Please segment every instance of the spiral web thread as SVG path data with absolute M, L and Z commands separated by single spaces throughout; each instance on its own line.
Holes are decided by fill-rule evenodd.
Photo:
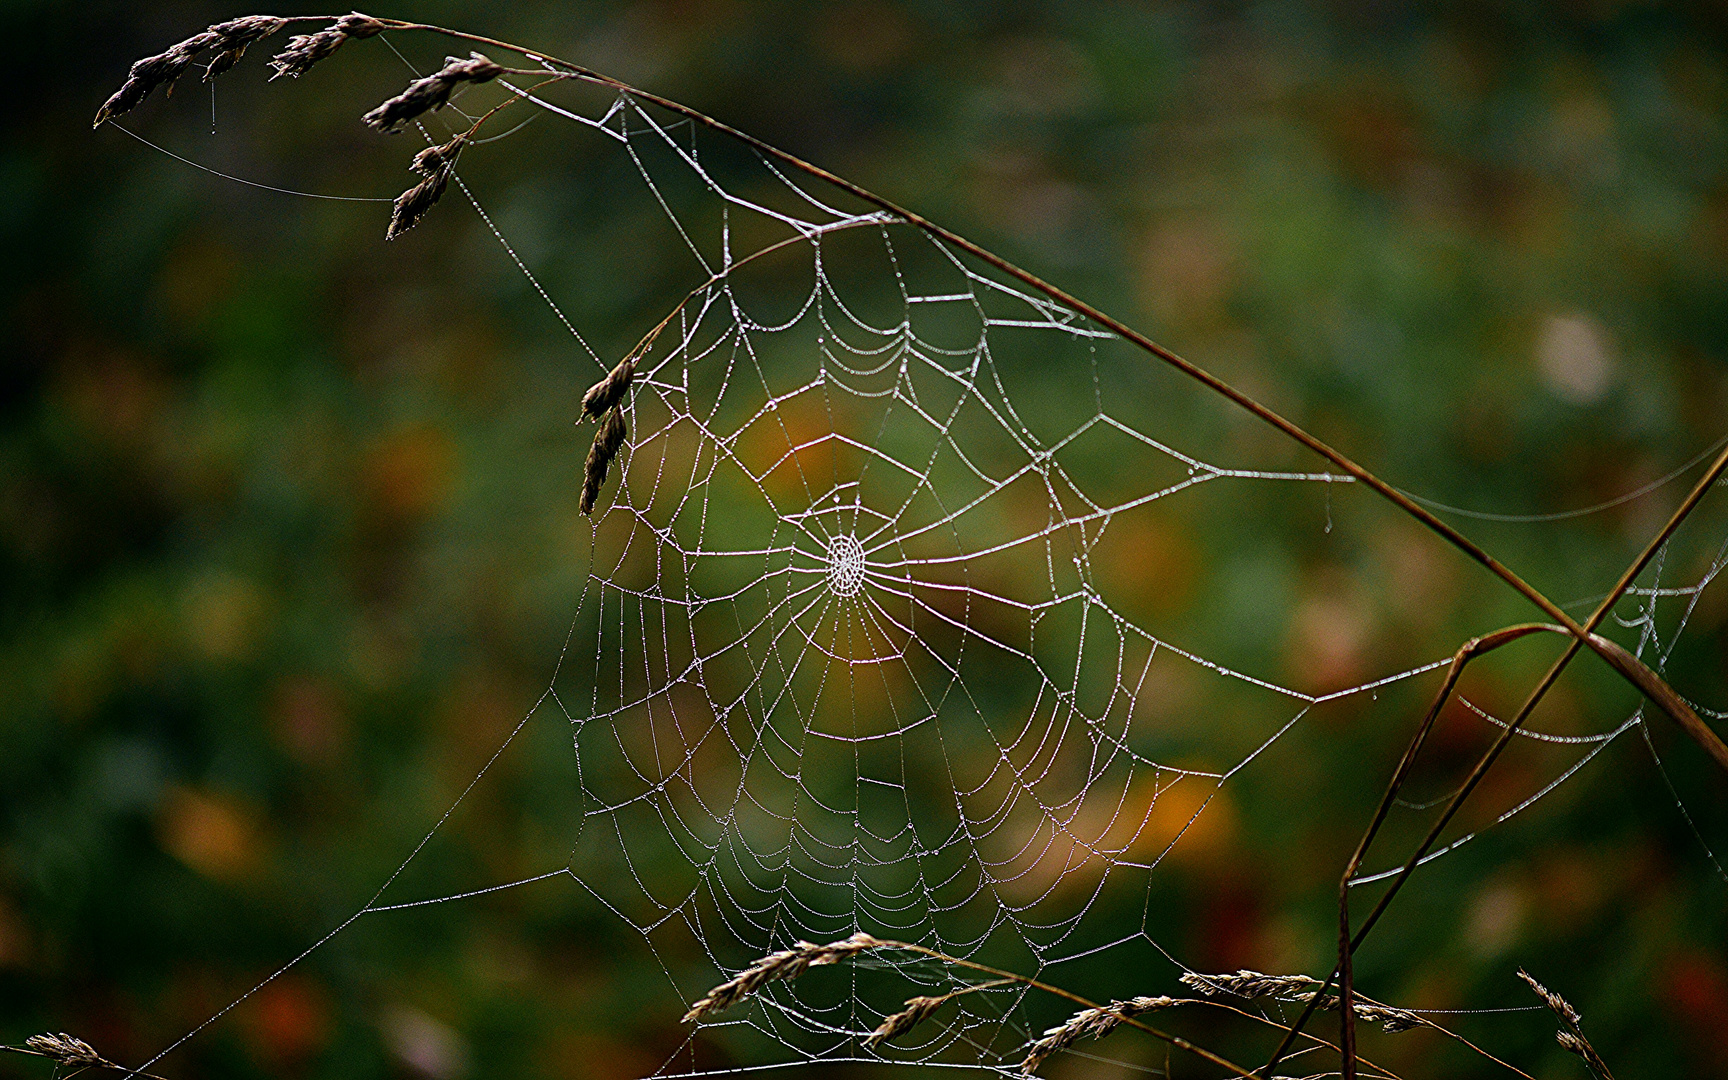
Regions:
M 694 130 L 623 96 L 594 119 L 516 89 L 539 108 L 613 139 L 691 255 L 700 288 L 642 362 L 627 408 L 631 436 L 596 513 L 586 582 L 553 684 L 498 752 L 538 717 L 568 720 L 585 807 L 569 866 L 453 896 L 381 903 L 384 891 L 312 949 L 366 914 L 450 902 L 553 878 L 569 878 L 644 940 L 678 999 L 687 1002 L 768 951 L 865 931 L 965 957 L 1006 958 L 1024 973 L 1059 981 L 1062 965 L 1114 950 L 1148 949 L 1188 971 L 1160 942 L 1150 889 L 1161 862 L 1204 820 L 1215 794 L 1322 703 L 1378 690 L 1444 666 L 1444 658 L 1324 694 L 1307 693 L 1161 638 L 1114 596 L 1163 504 L 1217 484 L 1327 486 L 1349 477 L 1212 464 L 1154 436 L 1135 357 L 1100 355 L 1113 338 L 1073 312 L 980 270 L 933 238 L 880 212 L 846 213 L 764 160 L 760 177 L 789 209 L 728 190 L 704 167 Z M 807 1061 L 884 1060 L 1015 1074 L 1029 1038 L 1015 986 L 969 993 L 956 1013 L 873 1050 L 862 1039 L 911 992 L 965 985 L 931 964 L 874 960 L 771 987 L 701 1026 L 737 1048 L 736 1060 L 714 1065 L 695 1034 L 655 1075 L 706 1075 Z M 746 217 L 795 233 L 809 287 L 792 310 L 766 318 L 739 285 L 734 244 Z M 1661 559 L 1628 597 L 1637 652 L 1661 672 L 1704 591 L 1728 563 L 1726 542 L 1696 581 L 1664 587 Z M 1588 736 L 1519 732 L 1567 757 L 1548 784 L 1497 820 L 1503 823 L 1559 786 L 1645 720 L 1642 705 L 1617 726 Z M 1210 769 L 1177 764 L 1216 716 L 1239 706 L 1265 723 L 1227 728 Z M 720 203 L 718 257 L 667 185 L 693 181 Z M 457 181 L 511 258 L 601 371 L 610 366 L 570 323 L 466 185 Z M 1207 674 L 1219 700 L 1163 715 L 1157 699 L 1172 679 Z M 1477 835 L 1468 832 L 1427 857 L 1439 859 Z

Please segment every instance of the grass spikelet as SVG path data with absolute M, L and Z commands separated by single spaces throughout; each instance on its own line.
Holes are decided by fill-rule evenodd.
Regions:
M 309 35 L 296 35 L 290 38 L 288 47 L 271 59 L 271 65 L 275 70 L 271 80 L 286 75 L 297 78 L 317 63 L 331 55 L 347 40 L 372 37 L 389 27 L 383 21 L 355 12 L 337 19 L 329 28 Z
M 156 88 L 165 86 L 170 93 L 173 85 L 200 54 L 215 49 L 217 54 L 205 68 L 204 81 L 209 81 L 230 69 L 237 63 L 249 45 L 280 30 L 290 20 L 276 16 L 252 15 L 217 23 L 158 54 L 140 59 L 133 64 L 124 83 L 98 110 L 93 123 L 94 127 L 133 110 Z
M 440 172 L 452 168 L 466 141 L 466 136 L 458 136 L 448 142 L 432 146 L 420 151 L 412 160 L 409 166 L 410 170 L 424 177 L 432 178 Z
M 584 417 L 597 417 L 621 402 L 633 380 L 638 352 L 634 352 L 622 361 L 606 376 L 587 391 L 582 401 Z
M 608 412 L 596 435 L 585 463 L 584 480 L 580 501 L 581 513 L 591 514 L 612 461 L 623 444 L 627 435 L 627 427 L 620 408 L 615 407 Z
M 1181 975 L 1179 980 L 1207 997 L 1223 993 L 1246 998 L 1276 998 L 1305 1003 L 1313 1000 L 1319 980 L 1303 975 L 1270 975 L 1242 968 L 1235 973 L 1210 975 L 1192 972 Z M 1364 1022 L 1380 1024 L 1386 1033 L 1398 1033 L 1423 1025 L 1424 1020 L 1410 1011 L 1359 999 L 1352 1004 L 1355 1016 Z M 1318 1005 L 1320 1010 L 1333 1011 L 1339 1008 L 1339 997 L 1328 994 Z
M 865 1047 L 873 1047 L 881 1042 L 895 1038 L 910 1031 L 936 1012 L 938 1008 L 952 998 L 953 994 L 935 996 L 919 996 L 907 999 L 903 1010 L 887 1017 L 864 1041 Z
M 234 67 L 243 56 L 249 45 L 275 33 L 287 24 L 288 20 L 275 16 L 253 15 L 240 17 L 211 27 L 210 31 L 220 35 L 222 39 L 211 47 L 220 50 L 206 67 L 203 81 L 208 82 Z
M 1573 1006 L 1558 994 L 1547 988 L 1524 970 L 1520 968 L 1517 974 L 1547 1005 L 1560 1021 L 1561 1028 L 1556 1035 L 1556 1041 L 1563 1048 L 1581 1058 L 1596 1080 L 1613 1080 L 1613 1076 L 1607 1065 L 1585 1036 L 1581 1027 L 1581 1016 Z
M 1046 1030 L 1040 1039 L 1032 1043 L 1020 1067 L 1022 1073 L 1030 1075 L 1050 1057 L 1081 1040 L 1094 1040 L 1106 1036 L 1128 1018 L 1180 1004 L 1181 1000 L 1164 996 L 1152 997 L 1143 996 L 1125 1000 L 1116 1000 L 1104 1006 L 1082 1009 L 1061 1024 Z
M 1191 972 L 1181 975 L 1179 980 L 1207 997 L 1225 993 L 1246 998 L 1277 997 L 1295 997 L 1320 981 L 1304 975 L 1270 975 L 1241 968 L 1237 973 L 1211 975 Z
M 140 59 L 133 64 L 124 83 L 98 110 L 92 127 L 98 127 L 109 119 L 128 113 L 139 105 L 152 91 L 161 86 L 171 87 L 196 57 L 220 40 L 218 35 L 208 30 L 174 45 L 162 53 Z
M 1423 1024 L 1422 1018 L 1407 1010 L 1358 1001 L 1353 1006 L 1356 1017 L 1368 1023 L 1379 1023 L 1385 1033 L 1394 1034 L 1412 1029 Z M 1337 1008 L 1335 1003 L 1328 1008 Z
M 441 170 L 404 191 L 394 201 L 391 219 L 386 231 L 386 240 L 393 240 L 416 224 L 440 198 L 448 183 L 449 173 L 447 169 Z
M 89 1069 L 98 1069 L 113 1072 L 124 1072 L 130 1077 L 137 1077 L 146 1080 L 164 1080 L 159 1075 L 132 1069 L 106 1058 L 85 1041 L 69 1034 L 62 1032 L 31 1035 L 22 1046 L 0 1045 L 0 1051 L 49 1059 L 57 1065 L 56 1073 L 68 1078 Z
M 464 83 L 484 83 L 503 73 L 503 68 L 478 52 L 473 52 L 468 59 L 449 57 L 441 70 L 430 76 L 415 80 L 401 93 L 387 100 L 363 116 L 363 121 L 376 130 L 393 133 L 400 130 L 402 124 L 429 111 L 434 111 L 447 104 L 453 91 Z
M 27 1051 L 53 1060 L 62 1066 L 71 1068 L 110 1067 L 110 1063 L 89 1044 L 83 1040 L 65 1033 L 33 1035 L 26 1040 L 25 1047 Z
M 770 982 L 797 978 L 811 967 L 828 965 L 885 944 L 868 934 L 859 932 L 844 940 L 822 945 L 801 941 L 788 949 L 771 953 L 759 959 L 732 978 L 718 985 L 691 1006 L 683 1018 L 686 1023 L 698 1020 L 709 1014 L 723 1010 L 748 998 Z
M 410 170 L 426 178 L 419 183 L 401 193 L 394 202 L 392 214 L 386 235 L 386 240 L 393 240 L 416 224 L 441 197 L 453 172 L 454 165 L 465 141 L 465 137 L 460 135 L 448 142 L 427 148 L 415 156 L 410 165 Z

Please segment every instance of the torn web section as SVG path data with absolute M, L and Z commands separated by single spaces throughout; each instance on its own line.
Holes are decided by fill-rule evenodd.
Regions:
M 1611 619 L 1614 635 L 1679 692 L 1706 724 L 1721 733 L 1728 718 L 1728 681 L 1721 677 L 1722 667 L 1706 659 L 1728 608 L 1728 583 L 1721 580 L 1728 569 L 1728 515 L 1718 499 L 1705 501 L 1664 547 L 1618 605 Z M 1728 881 L 1723 838 L 1728 821 L 1723 821 L 1719 802 L 1708 795 L 1718 788 L 1719 776 L 1696 747 L 1680 739 L 1678 731 L 1647 702 L 1639 701 L 1627 725 L 1636 725 L 1638 738 L 1683 824 L 1718 880 Z
M 1554 688 L 1518 730 L 1495 766 L 1502 783 L 1484 788 L 1418 866 L 1449 858 L 1505 860 L 1505 845 L 1531 845 L 1553 859 L 1552 819 L 1596 805 L 1591 790 L 1635 776 L 1660 801 L 1667 797 L 1681 847 L 1700 857 L 1700 869 L 1724 881 L 1719 803 L 1719 766 L 1662 711 L 1589 651 L 1580 651 Z M 1720 502 L 1707 497 L 1647 564 L 1596 631 L 1618 642 L 1671 684 L 1710 727 L 1726 717 L 1702 702 L 1721 695 L 1720 666 L 1708 660 L 1728 597 L 1720 577 L 1728 565 L 1728 518 Z M 1589 512 L 1600 515 L 1588 526 L 1558 524 L 1578 515 L 1530 516 L 1514 524 L 1555 544 L 1577 544 L 1588 528 L 1614 536 L 1613 553 L 1595 574 L 1605 585 L 1617 577 L 1622 550 L 1633 551 L 1659 529 L 1686 489 L 1676 484 L 1665 500 L 1656 499 L 1635 513 L 1613 512 L 1629 500 L 1609 500 Z M 1510 649 L 1472 664 L 1440 724 L 1454 743 L 1462 737 L 1481 747 L 1504 733 L 1522 697 L 1496 693 L 1496 667 L 1515 662 Z M 1422 762 L 1389 821 L 1392 830 L 1420 835 L 1457 788 L 1458 776 Z M 1375 887 L 1399 874 L 1399 844 L 1393 843 L 1352 884 Z M 1561 605 L 1583 621 L 1607 595 L 1604 590 Z M 1614 834 L 1593 821 L 1588 827 L 1595 843 L 1614 843 Z M 1545 813 L 1549 828 L 1533 837 L 1528 830 Z M 1497 852 L 1476 843 L 1499 832 Z

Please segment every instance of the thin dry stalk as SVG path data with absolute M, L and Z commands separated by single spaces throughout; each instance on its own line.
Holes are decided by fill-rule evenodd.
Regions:
M 1466 800 L 1481 781 L 1579 651 L 1586 644 L 1601 653 L 1601 637 L 1594 632 L 1622 596 L 1728 468 L 1728 448 L 1724 448 L 1659 531 L 1625 570 L 1582 627 L 1569 619 L 1564 622 L 1572 636 L 1565 649 L 1526 696 L 1522 705 L 1478 762 L 1409 857 L 1354 936 L 1349 936 L 1347 895 L 1340 903 L 1341 936 L 1340 961 L 1334 975 L 1349 976 L 1349 960 Z M 1342 1013 L 1344 1053 L 1341 1068 L 1344 1080 L 1355 1080 L 1355 1057 L 1350 1026 L 1354 1014 L 1348 1010 Z M 1291 1026 L 1291 1033 L 1282 1041 L 1264 1070 L 1268 1073 L 1286 1051 L 1312 1012 L 1310 1008 Z M 1688 732 L 1693 729 L 1675 717 Z M 1665 709 L 1662 700 L 1652 699 Z
M 1558 994 L 1548 989 L 1520 967 L 1517 974 L 1547 1005 L 1561 1021 L 1561 1029 L 1556 1034 L 1556 1040 L 1561 1047 L 1581 1058 L 1596 1080 L 1614 1080 L 1607 1065 L 1585 1036 L 1581 1027 L 1581 1016 L 1573 1006 Z
M 769 954 L 756 961 L 732 978 L 716 986 L 689 1008 L 682 1020 L 687 1023 L 728 1008 L 750 997 L 770 982 L 796 978 L 812 967 L 829 965 L 871 949 L 883 947 L 888 944 L 860 931 L 845 940 L 822 945 L 801 941 L 790 948 Z
M 1353 937 L 1350 927 L 1348 901 L 1350 887 L 1436 722 L 1467 665 L 1475 659 L 1533 633 L 1569 633 L 1563 626 L 1526 622 L 1468 640 L 1456 651 L 1423 719 L 1388 782 L 1375 812 L 1339 880 L 1339 960 L 1331 975 L 1321 984 L 1318 994 L 1324 996 L 1337 980 L 1344 997 L 1355 999 L 1350 959 L 1391 899 L 1388 893 Z M 1652 698 L 1674 692 L 1641 662 L 1615 643 L 1592 632 L 1591 639 L 1600 654 Z M 1714 758 L 1728 769 L 1728 746 L 1699 720 L 1689 704 L 1681 700 L 1665 710 Z M 1322 997 L 1312 997 L 1270 1062 L 1275 1066 L 1321 1004 Z M 1451 1030 L 1427 1021 L 1423 1021 L 1494 1060 L 1500 1060 Z M 1361 1015 L 1354 1010 L 1341 1016 L 1346 1046 L 1354 1044 L 1348 1018 Z

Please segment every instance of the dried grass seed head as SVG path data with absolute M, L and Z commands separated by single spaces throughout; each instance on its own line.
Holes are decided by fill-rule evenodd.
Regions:
M 1032 1044 L 1020 1067 L 1022 1073 L 1030 1075 L 1050 1057 L 1083 1039 L 1092 1040 L 1104 1037 L 1130 1017 L 1180 1004 L 1181 1000 L 1165 996 L 1141 996 L 1126 1000 L 1116 1000 L 1104 1006 L 1079 1010 L 1064 1023 L 1046 1030 L 1041 1038 Z
M 198 56 L 211 49 L 218 53 L 205 68 L 204 80 L 208 81 L 232 68 L 240 59 L 249 45 L 280 30 L 289 20 L 267 15 L 250 15 L 211 25 L 207 29 L 180 42 L 159 54 L 141 59 L 134 63 L 125 82 L 104 104 L 96 115 L 94 126 L 99 126 L 107 120 L 135 109 L 155 88 L 166 86 L 171 93 L 172 86 Z
M 275 55 L 269 64 L 274 70 L 271 80 L 287 75 L 297 79 L 317 63 L 335 52 L 349 36 L 337 30 L 330 29 L 306 35 L 295 35 L 290 38 L 287 48 Z
M 1219 993 L 1227 993 L 1245 998 L 1284 997 L 1296 995 L 1320 982 L 1306 975 L 1269 975 L 1247 969 L 1240 969 L 1236 973 L 1211 975 L 1192 972 L 1180 975 L 1180 981 L 1207 996 L 1214 996 Z
M 453 167 L 466 141 L 465 136 L 459 135 L 446 143 L 435 145 L 420 151 L 411 161 L 410 170 L 424 177 L 432 178 L 441 172 L 446 172 Z
M 329 27 L 315 34 L 291 36 L 287 48 L 272 59 L 271 65 L 275 70 L 271 80 L 286 75 L 297 78 L 317 63 L 332 54 L 348 39 L 361 39 L 375 36 L 389 27 L 382 21 L 356 12 L 339 18 Z
M 1384 1033 L 1393 1034 L 1409 1030 L 1422 1025 L 1422 1020 L 1415 1014 L 1407 1010 L 1361 1002 L 1354 1002 L 1353 1007 L 1355 1015 L 1364 1022 L 1381 1024 Z
M 62 1032 L 55 1034 L 40 1034 L 29 1037 L 24 1044 L 27 1050 L 52 1059 L 64 1066 L 86 1068 L 107 1063 L 104 1058 L 85 1041 Z
M 128 113 L 139 105 L 149 93 L 161 86 L 171 86 L 197 57 L 221 39 L 216 33 L 207 30 L 172 46 L 161 53 L 140 59 L 133 64 L 124 83 L 98 110 L 92 127 L 98 127 L 109 119 Z
M 338 18 L 332 28 L 351 38 L 362 39 L 374 36 L 389 28 L 389 24 L 383 21 L 356 11 Z
M 895 1038 L 912 1030 L 935 1013 L 940 1006 L 948 1001 L 953 994 L 936 996 L 918 996 L 906 1000 L 902 1011 L 887 1016 L 882 1022 L 864 1041 L 865 1046 L 872 1047 L 883 1041 Z
M 401 193 L 394 201 L 391 219 L 387 229 L 386 240 L 393 240 L 416 224 L 440 198 L 446 188 L 450 173 L 449 169 L 442 169 Z
M 385 239 L 392 240 L 414 226 L 441 197 L 453 173 L 454 165 L 466 140 L 465 136 L 459 135 L 448 142 L 429 147 L 416 155 L 409 168 L 426 179 L 400 194 L 395 201 Z
M 1519 969 L 1516 975 L 1522 980 L 1546 1003 L 1549 1008 L 1569 1026 L 1577 1026 L 1582 1017 L 1564 998 L 1545 987 L 1525 970 Z
M 447 104 L 453 91 L 464 83 L 485 83 L 503 73 L 503 68 L 478 52 L 473 52 L 467 60 L 448 56 L 444 68 L 434 74 L 414 81 L 400 94 L 387 100 L 363 116 L 363 121 L 376 130 L 393 133 L 400 130 L 402 124 L 429 111 L 434 111 Z
M 287 24 L 288 19 L 266 15 L 253 15 L 238 18 L 212 26 L 210 30 L 222 38 L 211 47 L 220 50 L 206 67 L 203 81 L 207 82 L 231 69 L 243 56 L 248 46 L 256 41 L 275 33 Z
M 637 356 L 633 352 L 587 391 L 583 399 L 583 413 L 585 417 L 597 417 L 621 402 L 633 381 Z
M 620 408 L 614 407 L 608 413 L 597 432 L 585 463 L 583 487 L 580 502 L 581 511 L 585 514 L 591 513 L 605 480 L 612 461 L 622 446 L 627 435 L 627 428 Z
M 861 931 L 844 940 L 822 945 L 799 941 L 790 948 L 765 955 L 732 978 L 720 984 L 691 1006 L 683 1018 L 686 1023 L 698 1020 L 711 1013 L 723 1010 L 749 997 L 770 982 L 796 978 L 811 967 L 828 965 L 871 949 L 883 947 L 885 943 Z M 596 446 L 601 443 L 597 435 Z
M 1208 996 L 1225 993 L 1246 998 L 1276 998 L 1305 1003 L 1312 1001 L 1318 992 L 1310 988 L 1318 985 L 1321 981 L 1305 975 L 1268 975 L 1243 968 L 1232 975 L 1211 975 L 1188 973 L 1181 976 L 1179 980 Z M 1357 999 L 1353 1004 L 1354 1014 L 1364 1022 L 1380 1024 L 1386 1033 L 1397 1033 L 1420 1026 L 1424 1023 L 1416 1014 L 1406 1010 Z M 1340 997 L 1328 995 L 1321 999 L 1317 1007 L 1324 1011 L 1336 1011 L 1340 1006 Z
M 1580 1057 L 1597 1080 L 1614 1080 L 1607 1065 L 1585 1036 L 1581 1024 L 1581 1015 L 1565 998 L 1547 988 L 1522 968 L 1516 973 L 1545 1003 L 1561 1022 L 1561 1030 L 1556 1033 L 1556 1042 L 1563 1048 Z

